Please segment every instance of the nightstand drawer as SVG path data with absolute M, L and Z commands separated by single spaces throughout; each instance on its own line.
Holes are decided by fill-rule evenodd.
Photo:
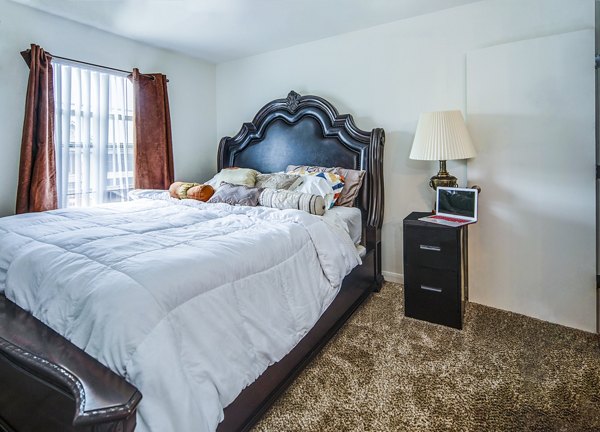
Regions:
M 423 266 L 440 269 L 455 270 L 458 266 L 460 257 L 458 247 L 458 230 L 449 230 L 430 228 L 411 227 L 411 230 L 405 230 L 405 252 L 406 263 L 411 266 Z
M 462 302 L 459 275 L 455 271 L 437 270 L 421 267 L 415 267 L 405 273 L 405 306 L 406 316 L 458 328 L 462 328 Z

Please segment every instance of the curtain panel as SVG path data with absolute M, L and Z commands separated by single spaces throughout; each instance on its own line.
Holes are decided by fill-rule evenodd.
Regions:
M 170 115 L 167 88 L 167 77 L 162 74 L 141 74 L 138 69 L 134 69 L 130 77 L 132 81 L 134 91 L 135 157 L 135 187 L 141 189 L 168 189 L 174 180 L 174 170 Z
M 37 45 L 32 44 L 30 49 L 21 53 L 30 68 L 26 98 L 24 120 L 21 147 L 18 186 L 17 191 L 16 214 L 57 209 L 56 170 L 54 131 L 54 102 L 53 73 L 50 55 Z

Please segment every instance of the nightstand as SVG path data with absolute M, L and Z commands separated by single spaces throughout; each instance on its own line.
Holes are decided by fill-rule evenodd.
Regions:
M 450 227 L 421 221 L 417 219 L 430 213 L 413 212 L 404 219 L 403 227 L 404 241 L 404 280 L 405 312 L 406 316 L 452 327 L 462 329 L 464 305 L 468 295 L 466 286 L 467 276 L 467 225 L 460 227 Z

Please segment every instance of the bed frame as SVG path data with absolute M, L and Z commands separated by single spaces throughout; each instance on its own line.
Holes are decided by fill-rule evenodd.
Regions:
M 225 418 L 218 428 L 219 432 L 249 430 L 368 296 L 372 291 L 380 288 L 383 280 L 381 272 L 381 228 L 383 216 L 383 160 L 384 130 L 377 129 L 367 132 L 357 128 L 351 115 L 340 115 L 330 103 L 318 96 L 301 96 L 293 91 L 284 99 L 277 99 L 264 106 L 250 123 L 245 123 L 236 136 L 223 138 L 218 147 L 218 169 L 235 166 L 253 168 L 263 172 L 283 171 L 288 165 L 338 166 L 366 171 L 365 179 L 356 204 L 363 213 L 363 243 L 367 250 L 362 265 L 356 268 L 345 278 L 339 294 L 315 325 L 293 350 L 280 361 L 272 365 L 252 384 L 242 391 L 235 401 L 225 409 Z M 79 431 L 101 432 L 134 431 L 136 422 L 136 409 L 142 396 L 136 388 L 0 294 L 0 431 Z

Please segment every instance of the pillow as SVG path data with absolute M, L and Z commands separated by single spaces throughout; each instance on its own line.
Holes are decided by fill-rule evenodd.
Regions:
M 326 180 L 333 189 L 333 198 L 329 208 L 333 207 L 336 201 L 339 197 L 344 185 L 344 181 L 343 177 L 339 175 L 332 172 L 308 172 L 304 170 L 300 169 L 294 172 L 297 173 L 304 177 L 305 176 L 311 176 L 320 177 Z
M 258 204 L 259 197 L 261 189 L 249 187 L 242 185 L 236 185 L 224 182 L 223 182 L 207 202 L 210 203 L 226 203 L 232 205 L 255 206 Z
M 224 182 L 235 185 L 244 185 L 250 187 L 254 187 L 256 182 L 256 178 L 259 172 L 255 170 L 246 168 L 226 168 L 222 170 L 211 179 L 205 183 L 213 187 L 215 190 L 219 188 L 222 182 Z
M 191 188 L 199 185 L 198 183 L 186 182 L 175 182 L 169 186 L 169 193 L 171 197 L 179 199 L 183 199 L 187 198 L 187 191 Z
M 169 194 L 172 198 L 181 199 L 193 199 L 201 201 L 207 201 L 214 194 L 214 189 L 210 185 L 187 182 L 174 182 L 169 188 Z
M 295 174 L 277 173 L 270 174 L 257 174 L 256 180 L 255 187 L 263 188 L 276 189 L 283 189 L 288 190 L 299 177 L 300 176 Z
M 212 186 L 205 184 L 197 185 L 192 187 L 187 190 L 187 198 L 201 201 L 206 202 L 211 198 L 215 191 Z
M 293 172 L 299 169 L 303 169 L 308 172 L 333 172 L 343 176 L 345 181 L 344 186 L 335 205 L 349 207 L 353 207 L 363 182 L 366 172 L 363 170 L 356 170 L 338 167 L 329 168 L 314 166 L 307 166 L 289 165 L 285 171 Z
M 170 200 L 171 198 L 169 191 L 164 190 L 152 189 L 134 189 L 129 191 L 127 195 L 129 200 L 149 199 L 158 200 Z
M 326 204 L 325 200 L 322 196 L 280 189 L 281 190 L 271 189 L 264 189 L 259 196 L 259 203 L 261 206 L 281 209 L 296 209 L 317 215 L 323 215 L 326 210 Z
M 330 208 L 334 206 L 339 197 L 342 190 L 344 186 L 344 178 L 340 175 L 330 172 L 321 172 L 319 173 L 311 173 L 308 175 L 313 175 L 317 177 L 321 177 L 328 181 L 333 190 L 334 196 Z
M 309 175 L 299 177 L 298 183 L 294 187 L 292 191 L 322 196 L 324 198 L 327 210 L 333 205 L 334 192 L 332 187 L 325 178 L 316 176 L 307 176 Z

